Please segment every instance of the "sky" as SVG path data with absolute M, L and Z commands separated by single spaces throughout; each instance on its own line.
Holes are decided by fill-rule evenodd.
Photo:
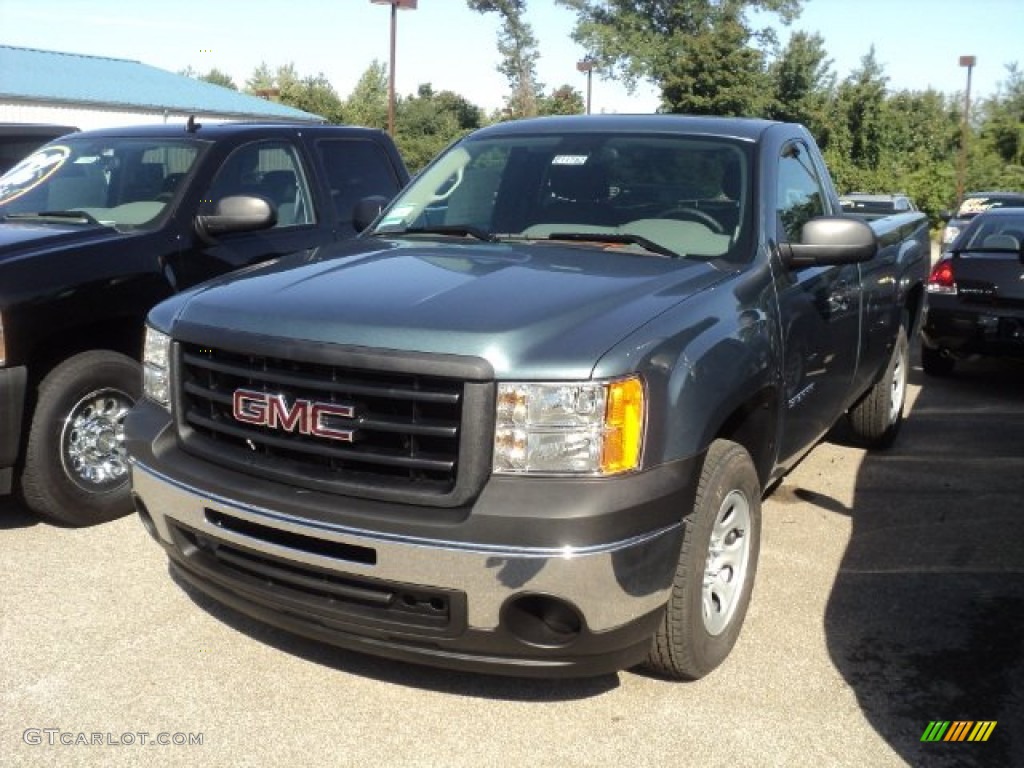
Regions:
M 390 49 L 390 7 L 359 0 L 0 0 L 0 44 L 135 60 L 174 72 L 190 67 L 204 73 L 214 67 L 230 75 L 241 88 L 261 62 L 275 68 L 291 62 L 301 76 L 324 74 L 344 99 L 375 59 L 387 65 Z M 820 33 L 837 77 L 846 78 L 873 46 L 892 90 L 933 88 L 950 93 L 964 93 L 967 70 L 959 66 L 960 55 L 976 55 L 978 64 L 972 69 L 971 101 L 994 95 L 1011 61 L 1024 65 L 1024 0 L 804 0 L 804 11 L 790 28 L 778 27 L 781 43 L 795 30 Z M 397 13 L 396 90 L 399 95 L 413 95 L 421 84 L 430 83 L 435 91 L 451 90 L 489 111 L 501 106 L 509 84 L 497 70 L 498 16 L 470 11 L 463 0 L 419 0 L 418 8 Z M 586 52 L 571 39 L 575 15 L 550 0 L 527 0 L 527 17 L 539 42 L 538 79 L 548 91 L 567 83 L 586 94 L 586 77 L 575 68 Z M 657 90 L 643 83 L 631 94 L 620 84 L 594 75 L 592 85 L 592 112 L 652 112 L 659 106 Z

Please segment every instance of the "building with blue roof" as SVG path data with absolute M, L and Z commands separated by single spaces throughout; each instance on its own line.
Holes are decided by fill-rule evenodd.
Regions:
M 281 104 L 130 60 L 0 45 L 0 122 L 29 123 L 51 123 L 77 126 L 82 129 L 161 122 L 185 122 L 191 114 L 207 122 L 237 120 L 281 120 L 299 122 L 325 122 L 324 118 Z

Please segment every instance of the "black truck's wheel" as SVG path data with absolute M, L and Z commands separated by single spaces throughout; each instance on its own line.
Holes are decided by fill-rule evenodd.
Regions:
M 761 488 L 752 460 L 744 447 L 732 442 L 717 439 L 711 446 L 704 461 L 693 511 L 685 520 L 684 538 L 674 581 L 662 623 L 653 640 L 646 666 L 657 673 L 676 679 L 699 679 L 715 669 L 730 653 L 738 637 L 750 599 L 759 553 L 761 516 Z
M 128 463 L 123 446 L 123 419 L 141 393 L 140 364 L 125 356 L 111 351 L 89 351 L 66 360 L 51 371 L 40 384 L 38 400 L 32 419 L 22 479 L 22 492 L 27 505 L 42 517 L 64 525 L 82 526 L 110 520 L 127 514 L 133 509 L 130 498 Z
M 905 326 L 901 324 L 888 365 L 881 379 L 875 383 L 863 398 L 848 411 L 848 420 L 852 433 L 857 440 L 869 448 L 878 449 L 889 447 L 893 442 L 902 424 L 909 368 L 909 346 Z
M 923 344 L 921 346 L 921 360 L 924 373 L 930 376 L 939 377 L 946 376 L 952 373 L 955 367 L 955 360 L 952 358 L 943 354 L 940 350 L 931 348 Z

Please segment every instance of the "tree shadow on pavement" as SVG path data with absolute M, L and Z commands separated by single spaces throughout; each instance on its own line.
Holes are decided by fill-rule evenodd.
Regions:
M 891 451 L 866 454 L 857 476 L 851 514 L 828 498 L 820 506 L 852 515 L 851 536 L 826 608 L 825 627 L 830 658 L 853 690 L 870 725 L 908 764 L 935 766 L 1024 766 L 1024 508 L 1024 366 L 987 362 L 961 365 L 951 378 L 933 379 L 914 369 L 911 382 L 921 387 L 901 434 Z M 987 742 L 921 742 L 930 721 L 997 721 Z M 808 502 L 815 503 L 813 490 L 797 489 Z

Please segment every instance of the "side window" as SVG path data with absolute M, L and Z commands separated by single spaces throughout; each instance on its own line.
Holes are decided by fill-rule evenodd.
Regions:
M 777 210 L 778 240 L 786 242 L 800 242 L 802 226 L 811 219 L 825 214 L 825 193 L 808 152 L 803 144 L 795 142 L 786 146 L 782 152 L 779 162 L 777 188 Z
M 384 151 L 376 142 L 365 139 L 330 139 L 318 141 L 316 145 L 323 164 L 335 212 L 340 223 L 351 227 L 353 208 L 360 199 L 370 196 L 381 195 L 391 199 L 398 191 L 400 186 L 388 157 Z
M 211 210 L 218 200 L 231 195 L 254 195 L 263 197 L 273 204 L 277 212 L 277 228 L 314 223 L 314 217 L 308 185 L 297 151 L 293 145 L 284 141 L 259 141 L 242 146 L 232 152 L 217 173 L 203 203 L 203 209 Z

